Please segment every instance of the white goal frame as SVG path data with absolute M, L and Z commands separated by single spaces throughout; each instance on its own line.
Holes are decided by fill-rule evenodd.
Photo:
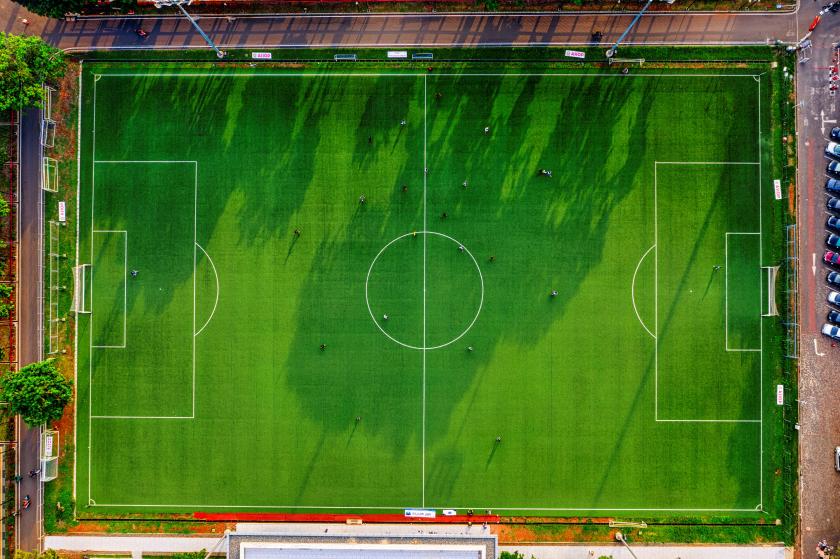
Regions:
M 87 293 L 86 286 L 88 270 L 91 269 L 91 264 L 83 264 L 78 266 L 73 266 L 73 274 L 74 284 L 73 297 L 71 311 L 77 314 L 87 314 L 91 313 L 90 307 L 86 305 L 87 299 Z
M 780 265 L 774 266 L 762 266 L 762 270 L 767 272 L 767 307 L 762 314 L 762 317 L 778 316 L 779 314 L 776 302 L 775 289 L 776 279 Z
M 43 157 L 42 172 L 42 189 L 48 192 L 56 193 L 58 188 L 58 163 L 56 159 L 45 156 Z

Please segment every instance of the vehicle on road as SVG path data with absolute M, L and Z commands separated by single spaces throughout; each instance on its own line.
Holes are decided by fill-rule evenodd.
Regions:
M 840 159 L 840 144 L 833 142 L 829 142 L 825 149 L 825 153 L 829 156 L 835 158 Z
M 822 333 L 827 336 L 831 337 L 831 338 L 836 340 L 840 340 L 840 326 L 837 326 L 829 324 L 824 324 L 822 328 Z

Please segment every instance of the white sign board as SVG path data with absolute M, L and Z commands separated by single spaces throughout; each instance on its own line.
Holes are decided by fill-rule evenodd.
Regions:
M 774 180 L 774 185 L 775 199 L 777 200 L 781 200 L 782 198 L 781 182 L 778 178 Z
M 405 517 L 410 518 L 435 518 L 437 513 L 433 510 L 419 509 L 405 509 Z
M 392 59 L 407 59 L 408 57 L 408 51 L 387 51 L 387 58 Z
M 268 60 L 272 59 L 272 54 L 269 52 L 253 52 L 251 53 L 252 59 L 263 59 Z
M 59 222 L 63 223 L 66 222 L 66 203 L 63 201 L 59 201 L 58 206 L 58 216 Z
M 49 457 L 53 457 L 53 436 L 48 434 L 45 438 L 44 456 Z
M 452 509 L 444 509 L 441 513 L 445 516 L 453 516 L 457 515 L 457 514 L 456 510 Z
M 565 50 L 565 56 L 574 58 L 583 59 L 585 58 L 585 52 L 581 51 L 569 50 Z
M 777 405 L 783 405 L 784 401 L 784 386 L 780 384 L 778 386 L 777 384 L 776 395 L 776 399 Z

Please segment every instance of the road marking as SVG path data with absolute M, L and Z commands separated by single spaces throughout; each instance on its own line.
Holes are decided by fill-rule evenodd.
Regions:
M 815 277 L 816 273 L 816 253 L 812 253 L 812 273 Z
M 818 349 L 817 343 L 817 339 L 815 338 L 813 339 L 815 352 L 817 356 L 821 356 L 820 357 L 825 355 L 825 353 L 820 352 Z
M 836 124 L 838 120 L 834 119 L 826 119 L 825 116 L 824 110 L 820 110 L 821 128 L 821 133 L 825 135 L 825 124 Z

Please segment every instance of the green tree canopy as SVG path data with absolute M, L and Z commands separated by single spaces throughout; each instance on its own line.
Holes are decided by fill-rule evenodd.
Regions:
M 33 106 L 41 106 L 43 102 L 43 93 L 42 84 L 54 84 L 63 76 L 66 66 L 63 53 L 46 43 L 37 36 L 19 36 L 0 32 L 0 111 L 11 109 L 17 110 Z
M 0 378 L 0 392 L 4 400 L 8 402 L 13 413 L 19 414 L 28 425 L 35 426 L 59 419 L 63 414 L 65 406 L 69 403 L 72 396 L 72 381 L 64 377 L 56 367 L 52 358 L 44 361 L 33 363 L 13 372 L 8 372 L 4 377 Z

